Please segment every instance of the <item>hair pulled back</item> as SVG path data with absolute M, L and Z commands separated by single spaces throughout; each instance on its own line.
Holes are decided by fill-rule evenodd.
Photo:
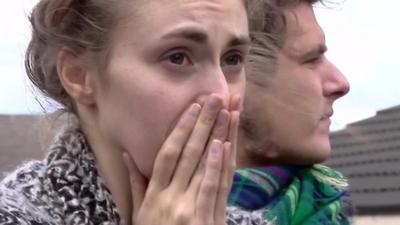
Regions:
M 59 51 L 65 48 L 77 55 L 88 50 L 89 52 L 100 53 L 106 49 L 110 39 L 109 30 L 115 25 L 117 10 L 117 1 L 111 0 L 41 0 L 34 8 L 29 18 L 32 28 L 32 36 L 25 55 L 25 66 L 27 74 L 34 86 L 42 92 L 45 96 L 54 100 L 61 104 L 66 111 L 74 111 L 72 101 L 62 85 L 57 74 L 57 59 Z

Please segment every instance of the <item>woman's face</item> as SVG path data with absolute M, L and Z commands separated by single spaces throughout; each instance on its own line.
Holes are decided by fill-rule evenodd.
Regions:
M 132 5 L 131 16 L 124 19 L 114 30 L 111 48 L 108 58 L 106 70 L 98 74 L 98 86 L 96 90 L 96 104 L 101 132 L 108 141 L 122 151 L 130 152 L 142 173 L 149 177 L 152 171 L 153 163 L 157 153 L 166 137 L 174 127 L 175 123 L 182 113 L 191 103 L 204 101 L 205 97 L 212 93 L 216 93 L 223 97 L 226 106 L 231 95 L 238 94 L 243 95 L 245 84 L 243 62 L 248 50 L 248 30 L 247 17 L 243 2 L 239 0 L 186 0 L 182 1 L 164 0 L 136 1 Z

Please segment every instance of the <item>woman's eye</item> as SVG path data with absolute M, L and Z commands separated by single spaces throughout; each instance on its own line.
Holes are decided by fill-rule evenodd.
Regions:
M 185 61 L 188 60 L 186 56 L 184 55 L 186 54 L 180 53 L 175 53 L 170 55 L 169 54 L 168 59 L 172 64 L 181 65 L 185 64 Z
M 243 55 L 245 54 L 235 51 L 230 54 L 226 56 L 223 60 L 222 65 L 221 64 L 224 74 L 227 75 L 240 74 L 243 68 L 244 57 Z
M 189 51 L 188 51 L 184 49 L 183 50 L 179 49 L 175 49 L 168 52 L 162 55 L 161 61 L 161 65 L 166 69 L 171 72 L 176 73 L 191 73 L 194 68 L 194 61 L 192 61 L 193 58 Z
M 235 54 L 236 55 L 231 55 L 226 58 L 224 63 L 225 65 L 234 66 L 242 63 L 242 59 L 241 55 Z

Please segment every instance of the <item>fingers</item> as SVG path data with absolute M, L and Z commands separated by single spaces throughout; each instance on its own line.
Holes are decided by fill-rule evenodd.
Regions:
M 231 146 L 230 163 L 230 167 L 229 165 L 230 170 L 234 171 L 236 169 L 236 165 L 237 145 L 237 141 L 239 125 L 240 114 L 238 111 L 235 111 L 231 112 L 231 118 L 230 122 L 229 127 L 228 141 L 231 142 Z
M 224 110 L 221 110 L 216 121 L 216 123 L 213 129 L 211 137 L 209 139 L 208 146 L 205 148 L 209 150 L 212 142 L 212 140 L 221 140 L 219 141 L 223 142 L 226 140 L 228 133 L 229 124 L 230 118 L 229 112 L 227 110 L 223 109 Z M 207 158 L 208 153 L 204 153 L 201 157 L 201 160 L 197 168 L 189 185 L 188 190 L 189 191 L 193 193 L 197 196 L 198 190 L 200 189 L 200 185 L 201 179 L 198 179 L 198 177 L 203 177 L 204 173 L 204 169 Z
M 226 207 L 228 196 L 230 192 L 231 186 L 230 182 L 233 176 L 233 171 L 229 167 L 231 163 L 231 150 L 232 144 L 229 142 L 225 142 L 223 146 L 223 164 L 222 171 L 218 193 L 216 201 L 216 205 L 214 213 L 214 218 L 215 224 L 225 224 L 226 212 Z
M 239 110 L 241 101 L 240 95 L 237 95 L 231 98 L 230 109 L 234 111 L 231 113 L 224 109 L 219 114 L 217 121 L 210 139 L 209 145 L 213 142 L 210 140 L 220 140 L 223 142 L 225 142 L 227 139 L 231 141 L 229 142 L 224 143 L 224 147 L 229 152 L 228 156 L 227 161 L 224 160 L 225 165 L 224 166 L 225 171 L 224 172 L 225 181 L 227 181 L 227 183 L 223 185 L 228 187 L 227 194 L 229 193 L 234 171 L 236 168 L 236 142 L 238 130 L 239 122 L 239 112 L 236 110 Z M 203 154 L 203 157 L 191 182 L 189 189 L 190 192 L 197 194 L 200 188 L 201 179 L 204 175 L 204 170 L 206 159 L 207 154 Z M 221 124 L 227 122 L 229 123 L 224 126 Z M 235 148 L 233 146 L 232 142 L 235 143 Z M 226 121 L 227 118 L 230 121 Z M 219 123 L 221 126 L 218 126 Z M 227 113 L 227 115 L 224 114 Z
M 227 140 L 232 143 L 231 150 L 231 163 L 230 168 L 233 172 L 236 168 L 237 145 L 237 143 L 239 126 L 240 112 L 242 105 L 241 97 L 239 94 L 232 97 L 230 103 L 231 116 L 230 120 L 229 129 L 228 139 Z
M 215 122 L 223 104 L 221 97 L 215 95 L 211 95 L 205 105 L 202 111 L 190 137 L 183 151 L 176 170 L 172 181 L 172 185 L 179 190 L 186 190 L 196 169 L 198 166 L 203 154 L 205 149 Z M 222 124 L 218 125 L 223 127 L 228 125 L 225 124 L 229 118 L 229 114 L 222 112 L 220 119 Z
M 224 109 L 219 112 L 218 117 L 215 124 L 214 128 L 213 128 L 211 136 L 209 140 L 213 140 L 215 139 L 219 140 L 223 142 L 227 139 L 228 133 L 229 124 L 230 120 L 230 116 L 229 112 L 225 109 Z M 207 150 L 209 148 L 208 146 Z
M 241 98 L 240 94 L 238 94 L 231 97 L 229 107 L 230 111 L 241 111 L 242 105 Z
M 139 171 L 136 165 L 129 154 L 125 152 L 123 154 L 124 163 L 127 168 L 129 173 L 130 182 L 133 207 L 133 215 L 131 215 L 135 218 L 138 211 L 142 203 L 145 196 L 146 190 L 147 189 L 146 180 L 143 176 Z
M 204 218 L 205 224 L 211 224 L 206 221 L 214 221 L 214 211 L 216 202 L 217 194 L 219 187 L 220 182 L 221 172 L 223 162 L 223 147 L 221 142 L 215 139 L 210 146 L 210 151 L 208 155 L 206 164 L 204 177 L 201 183 L 200 188 L 196 202 L 196 206 L 197 210 L 196 213 L 199 218 Z
M 181 154 L 182 150 L 186 143 L 188 139 L 197 120 L 201 110 L 201 106 L 198 104 L 192 104 L 190 108 L 186 111 L 182 117 L 178 122 L 175 127 L 162 146 L 155 160 L 152 177 L 150 182 L 149 187 L 161 188 L 165 187 L 169 184 L 171 180 L 179 158 Z
M 199 192 L 204 176 L 205 172 L 206 162 L 202 162 L 197 169 L 191 180 L 191 181 L 187 190 L 188 196 L 192 196 L 190 197 L 194 200 L 191 202 L 196 202 L 196 200 L 198 197 Z M 202 160 L 203 161 L 207 161 L 207 158 L 203 157 Z
M 232 150 L 234 154 L 231 155 L 236 158 L 236 150 L 237 140 L 239 125 L 239 120 L 242 102 L 241 101 L 241 97 L 239 94 L 232 97 L 230 103 L 231 120 L 230 121 L 228 139 L 232 144 Z

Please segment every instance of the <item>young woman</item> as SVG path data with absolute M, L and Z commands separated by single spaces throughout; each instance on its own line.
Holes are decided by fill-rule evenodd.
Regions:
M 30 18 L 33 30 L 32 37 L 26 56 L 27 72 L 34 85 L 47 96 L 61 103 L 67 112 L 76 116 L 77 122 L 66 127 L 55 139 L 45 160 L 38 162 L 30 162 L 7 176 L 0 184 L 0 224 L 155 224 L 225 224 L 225 205 L 234 167 L 238 115 L 245 84 L 243 62 L 246 57 L 249 42 L 246 10 L 244 1 L 200 0 L 175 1 L 157 0 L 41 0 L 34 9 Z

